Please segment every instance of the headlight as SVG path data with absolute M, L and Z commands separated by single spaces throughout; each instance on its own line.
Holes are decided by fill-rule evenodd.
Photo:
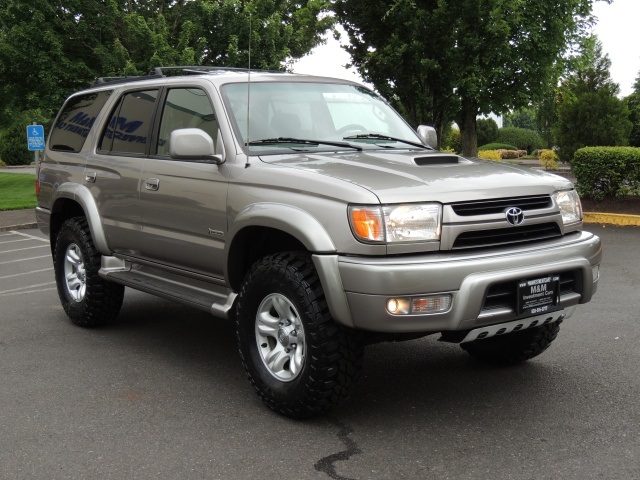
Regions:
M 417 204 L 382 206 L 349 206 L 349 213 L 350 223 L 355 236 L 360 240 L 365 242 L 382 243 L 414 242 L 439 240 L 441 231 L 441 204 Z
M 566 191 L 559 191 L 554 193 L 554 198 L 560 209 L 564 225 L 580 222 L 582 219 L 582 209 L 579 197 L 575 190 L 570 190 Z

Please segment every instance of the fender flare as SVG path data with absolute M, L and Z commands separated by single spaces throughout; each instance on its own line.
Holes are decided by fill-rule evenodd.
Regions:
M 93 196 L 87 187 L 74 183 L 68 182 L 60 185 L 56 190 L 56 198 L 53 204 L 53 211 L 55 211 L 55 205 L 58 200 L 62 198 L 72 200 L 79 204 L 84 212 L 88 223 L 94 245 L 99 252 L 104 255 L 110 255 L 111 253 L 109 249 L 97 206 Z
M 229 250 L 237 234 L 246 227 L 266 227 L 282 231 L 296 238 L 312 253 L 335 253 L 337 249 L 327 231 L 320 221 L 304 210 L 294 206 L 284 204 L 263 202 L 250 205 L 238 214 L 228 232 L 225 250 L 228 258 Z

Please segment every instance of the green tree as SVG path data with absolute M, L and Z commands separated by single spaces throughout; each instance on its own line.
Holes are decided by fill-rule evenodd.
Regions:
M 546 146 L 544 141 L 540 135 L 534 130 L 524 128 L 512 127 L 505 127 L 500 129 L 499 129 L 496 142 L 514 145 L 519 149 L 526 150 L 530 153 L 534 150 L 542 148 Z
M 496 122 L 491 117 L 486 119 L 478 119 L 476 123 L 477 123 L 477 142 L 479 146 L 480 146 L 494 142 L 498 136 L 498 126 Z
M 571 38 L 589 18 L 593 0 L 462 0 L 400 0 L 386 1 L 334 0 L 334 9 L 338 19 L 348 33 L 351 45 L 348 49 L 353 63 L 363 77 L 398 106 L 412 124 L 431 123 L 440 132 L 449 119 L 454 119 L 461 128 L 463 153 L 469 155 L 477 153 L 476 119 L 479 114 L 498 113 L 523 107 L 544 94 L 557 78 L 556 61 L 565 50 Z
M 503 117 L 503 127 L 514 127 L 532 130 L 536 130 L 538 129 L 536 117 L 536 110 L 532 107 L 525 107 L 506 114 Z
M 632 129 L 629 138 L 629 146 L 640 147 L 640 72 L 634 84 L 634 92 L 625 99 L 626 104 L 630 112 L 629 118 L 632 124 Z
M 611 80 L 609 71 L 611 63 L 607 55 L 603 55 L 601 44 L 597 41 L 590 47 L 585 49 L 582 56 L 582 62 L 577 71 L 563 80 L 558 96 L 558 121 L 556 137 L 560 148 L 560 158 L 564 161 L 571 161 L 576 150 L 586 146 L 627 146 L 632 127 L 629 111 L 624 101 L 617 98 L 619 86 Z
M 328 0 L 295 1 L 291 0 L 153 0 L 145 2 L 128 0 L 2 0 L 0 6 L 0 132 L 9 128 L 24 112 L 39 111 L 46 119 L 53 117 L 67 95 L 91 84 L 96 77 L 146 74 L 154 67 L 176 65 L 215 65 L 233 67 L 248 67 L 249 35 L 251 31 L 252 67 L 284 70 L 288 60 L 302 56 L 321 41 L 321 35 L 334 24 L 333 18 L 322 14 L 328 7 Z

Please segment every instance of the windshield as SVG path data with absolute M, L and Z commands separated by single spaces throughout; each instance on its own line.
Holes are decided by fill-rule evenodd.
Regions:
M 293 151 L 307 151 L 348 149 L 349 145 L 361 148 L 423 148 L 417 135 L 405 121 L 382 99 L 367 89 L 358 86 L 320 83 L 276 82 L 257 82 L 251 84 L 249 97 L 246 83 L 225 85 L 222 90 L 223 98 L 239 139 L 245 150 L 255 154 L 281 153 Z M 247 121 L 247 101 L 250 97 L 249 123 Z

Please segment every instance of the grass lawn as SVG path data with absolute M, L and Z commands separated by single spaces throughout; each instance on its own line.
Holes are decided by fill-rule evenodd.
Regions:
M 0 210 L 10 210 L 32 208 L 36 207 L 35 182 L 35 175 L 29 174 L 0 173 Z

